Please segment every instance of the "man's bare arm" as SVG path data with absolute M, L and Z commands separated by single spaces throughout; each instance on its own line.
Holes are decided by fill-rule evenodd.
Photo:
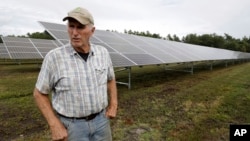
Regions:
M 51 131 L 52 140 L 66 140 L 68 135 L 67 136 L 67 131 L 61 122 L 55 114 L 53 109 L 48 95 L 47 94 L 43 94 L 35 88 L 33 94 L 35 101 L 38 107 L 42 114 L 45 118 L 47 121 Z
M 117 80 L 113 79 L 109 81 L 108 82 L 108 86 L 109 100 L 109 104 L 106 114 L 107 117 L 112 118 L 116 117 L 118 104 L 117 92 L 116 81 Z

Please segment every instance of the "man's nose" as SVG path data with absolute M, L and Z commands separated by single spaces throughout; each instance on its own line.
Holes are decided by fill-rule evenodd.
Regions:
M 73 32 L 72 30 L 73 35 L 77 35 L 78 33 L 77 28 L 73 28 Z

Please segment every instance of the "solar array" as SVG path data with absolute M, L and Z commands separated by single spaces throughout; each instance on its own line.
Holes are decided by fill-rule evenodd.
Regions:
M 57 41 L 53 40 L 38 39 L 26 38 L 8 37 L 1 37 L 3 41 L 3 44 L 0 45 L 0 49 L 1 53 L 0 54 L 0 58 L 21 59 L 41 59 L 52 49 L 61 46 Z
M 91 43 L 105 47 L 109 52 L 114 67 L 126 67 L 118 71 L 128 70 L 128 82 L 118 82 L 116 83 L 127 85 L 130 90 L 131 84 L 131 66 L 138 66 L 158 64 L 183 63 L 191 63 L 191 70 L 186 71 L 193 73 L 193 62 L 208 61 L 212 61 L 210 65 L 210 70 L 212 67 L 213 61 L 238 60 L 243 59 L 250 59 L 250 53 L 247 53 L 221 49 L 203 46 L 195 45 L 172 41 L 139 36 L 107 31 L 100 30 L 96 30 L 93 36 L 90 40 Z M 50 50 L 64 45 L 69 44 L 69 40 L 66 25 L 53 23 L 43 22 L 39 22 L 46 30 L 55 40 L 35 39 L 28 38 L 6 37 L 1 37 L 4 43 L 0 43 L 0 58 L 9 59 L 43 59 Z
M 160 64 L 176 63 L 185 62 L 203 61 L 214 60 L 222 60 L 241 59 L 250 58 L 250 53 L 246 53 L 228 50 L 208 47 L 177 42 L 159 39 L 138 36 L 107 31 L 100 30 L 96 30 L 91 40 L 91 43 L 104 46 L 110 52 L 111 58 L 115 67 L 124 66 L 135 66 L 139 65 Z M 40 22 L 41 25 L 57 40 L 63 44 L 69 43 L 66 27 L 65 25 L 45 22 Z
M 226 60 L 243 59 L 250 58 L 250 53 L 246 53 L 222 49 L 189 44 L 184 43 L 152 38 L 132 35 L 100 30 L 96 30 L 92 38 L 91 39 L 91 43 L 104 46 L 109 52 L 113 63 L 114 67 L 122 67 L 137 66 L 157 64 L 182 63 L 183 62 L 207 61 L 212 60 Z M 69 42 L 66 25 L 46 22 L 39 22 L 48 32 L 56 40 L 34 39 L 28 38 L 6 37 L 2 37 L 3 43 L 4 44 L 0 44 L 0 58 L 21 59 L 29 59 L 44 58 L 47 52 L 54 48 L 64 45 L 68 44 Z

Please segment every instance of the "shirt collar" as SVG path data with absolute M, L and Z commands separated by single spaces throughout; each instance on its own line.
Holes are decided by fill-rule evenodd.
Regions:
M 70 53 L 70 55 L 76 55 L 77 53 L 77 51 L 73 48 L 71 44 L 68 44 L 68 46 L 66 46 L 67 49 Z M 93 45 L 91 43 L 90 46 L 89 56 L 94 56 L 94 52 L 92 48 Z

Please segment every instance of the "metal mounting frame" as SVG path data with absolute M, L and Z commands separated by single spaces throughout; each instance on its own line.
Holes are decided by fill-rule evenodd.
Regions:
M 115 83 L 128 86 L 128 89 L 131 89 L 131 67 L 125 67 L 121 69 L 115 71 L 115 73 L 123 71 L 128 71 L 128 82 L 122 82 L 118 81 Z

